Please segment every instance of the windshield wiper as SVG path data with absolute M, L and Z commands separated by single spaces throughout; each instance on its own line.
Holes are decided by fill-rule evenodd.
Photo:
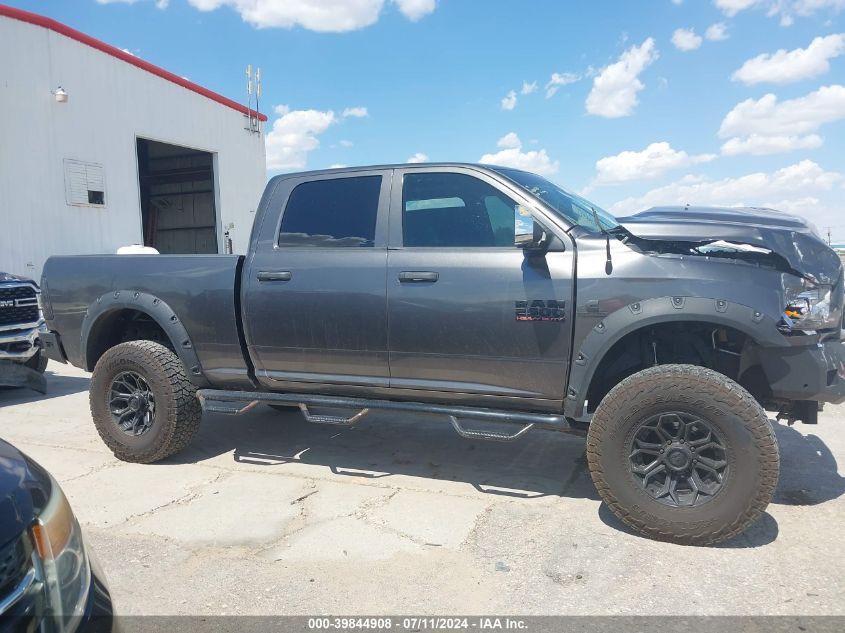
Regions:
M 607 275 L 612 274 L 613 266 L 611 255 L 610 236 L 610 232 L 605 228 L 601 222 L 598 214 L 594 207 L 591 207 L 592 214 L 597 227 L 606 239 L 606 258 L 605 271 Z

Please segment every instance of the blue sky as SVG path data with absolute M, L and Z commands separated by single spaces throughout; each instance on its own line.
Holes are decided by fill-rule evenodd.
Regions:
M 476 0 L 47 0 L 10 2 L 16 6 L 45 14 L 232 98 L 243 98 L 245 64 L 261 66 L 269 172 L 422 159 L 476 161 L 483 158 L 536 170 L 621 215 L 661 203 L 770 205 L 807 216 L 822 230 L 831 225 L 834 241 L 845 241 L 845 0 L 597 0 L 593 2 Z

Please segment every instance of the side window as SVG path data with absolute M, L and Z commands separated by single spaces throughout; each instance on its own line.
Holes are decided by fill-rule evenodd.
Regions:
M 403 242 L 405 246 L 432 247 L 506 247 L 514 245 L 514 212 L 516 203 L 494 187 L 477 178 L 463 174 L 445 173 L 410 173 L 403 177 Z
M 372 247 L 374 242 L 376 222 L 382 176 L 362 176 L 319 180 L 300 184 L 293 189 L 283 213 L 278 244 L 288 246 L 335 247 Z

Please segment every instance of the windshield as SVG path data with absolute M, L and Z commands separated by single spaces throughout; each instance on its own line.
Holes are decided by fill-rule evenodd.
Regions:
M 612 215 L 600 207 L 573 193 L 567 191 L 542 177 L 535 174 L 515 169 L 501 168 L 492 168 L 513 181 L 547 204 L 570 224 L 578 225 L 592 232 L 599 232 L 616 228 L 620 225 Z M 602 226 L 596 225 L 596 214 Z

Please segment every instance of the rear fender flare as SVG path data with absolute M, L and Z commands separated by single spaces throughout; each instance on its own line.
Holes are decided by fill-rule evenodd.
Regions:
M 631 303 L 599 319 L 585 338 L 577 351 L 573 350 L 570 373 L 564 401 L 564 412 L 567 417 L 579 418 L 582 414 L 587 393 L 599 364 L 614 344 L 630 333 L 642 328 L 665 323 L 685 321 L 706 322 L 735 329 L 747 335 L 758 344 L 775 347 L 789 345 L 778 330 L 776 320 L 754 308 L 720 298 L 665 296 Z M 577 319 L 589 318 L 589 314 L 578 314 Z
M 96 327 L 107 317 L 117 311 L 127 309 L 138 311 L 148 316 L 159 325 L 168 337 L 175 352 L 183 363 L 187 377 L 196 386 L 201 388 L 211 386 L 202 371 L 202 367 L 188 332 L 175 311 L 163 300 L 148 293 L 132 290 L 115 290 L 100 296 L 88 308 L 83 319 L 81 331 L 81 349 L 84 354 L 86 370 L 93 371 L 93 365 L 89 345 L 91 334 L 96 332 Z

